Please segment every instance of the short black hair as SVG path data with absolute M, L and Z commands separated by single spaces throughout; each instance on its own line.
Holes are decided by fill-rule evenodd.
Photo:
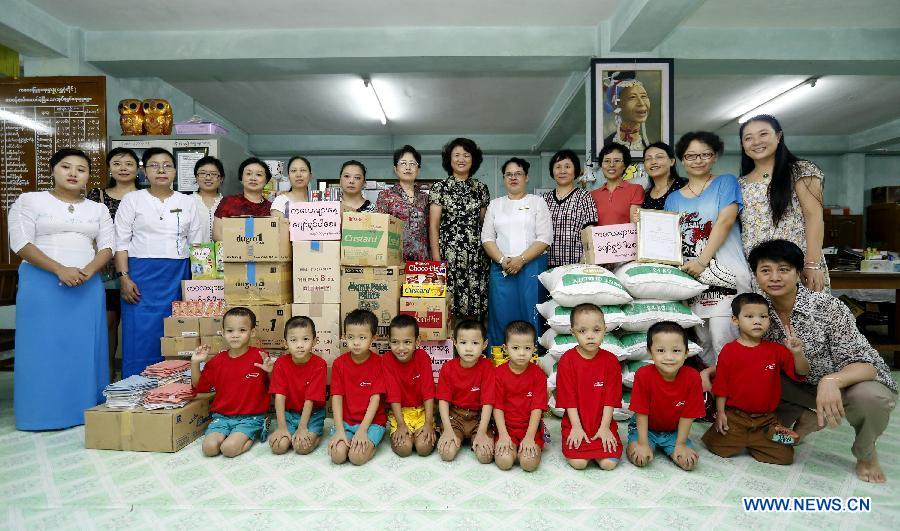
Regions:
M 804 267 L 804 255 L 802 250 L 795 243 L 781 239 L 776 239 L 761 243 L 754 247 L 749 253 L 748 260 L 751 270 L 755 273 L 758 265 L 760 261 L 767 260 L 775 262 L 783 262 L 790 265 L 799 272 L 802 272 Z
M 676 159 L 675 153 L 672 147 L 667 142 L 658 141 L 650 144 L 645 147 L 642 155 L 646 158 L 646 154 L 649 149 L 654 148 L 664 151 L 670 159 Z M 670 177 L 674 179 L 680 178 L 677 169 L 677 165 L 670 166 Z M 652 189 L 654 183 L 652 179 L 649 179 L 647 190 Z
M 522 320 L 514 320 L 507 324 L 504 333 L 504 342 L 508 342 L 511 335 L 530 335 L 533 341 L 536 339 L 536 331 L 534 327 L 530 322 Z
M 510 164 L 516 164 L 520 166 L 523 170 L 527 176 L 530 168 L 530 163 L 523 159 L 519 157 L 512 157 L 504 162 L 501 168 L 501 175 L 505 174 L 507 166 Z
M 487 339 L 487 331 L 485 325 L 480 321 L 472 319 L 463 319 L 456 324 L 454 331 L 454 340 L 456 340 L 461 331 L 472 330 L 477 330 L 481 333 L 482 339 Z
M 421 162 L 422 158 L 421 154 L 412 146 L 407 144 L 393 152 L 393 165 L 396 166 L 401 158 L 407 153 L 413 156 L 418 165 L 421 166 Z
M 626 168 L 631 165 L 632 161 L 630 150 L 625 146 L 619 143 L 611 142 L 604 145 L 598 155 L 598 161 L 602 162 L 603 158 L 608 154 L 614 151 L 617 151 L 621 153 L 623 157 L 623 163 Z
M 107 153 L 106 160 L 108 166 L 111 162 L 112 158 L 119 156 L 124 155 L 130 156 L 134 161 L 136 166 L 140 164 L 140 160 L 137 155 L 132 149 L 124 147 L 116 147 L 111 150 Z
M 724 144 L 720 137 L 714 133 L 706 131 L 694 131 L 683 134 L 679 139 L 675 147 L 675 152 L 679 160 L 683 160 L 686 151 L 691 142 L 698 141 L 705 144 L 713 150 L 716 155 L 721 155 L 724 151 Z
M 396 329 L 409 328 L 413 328 L 415 337 L 418 338 L 420 331 L 418 323 L 415 317 L 407 314 L 400 314 L 392 319 L 389 325 L 389 334 Z
M 255 313 L 248 308 L 239 306 L 228 309 L 225 313 L 223 317 L 223 327 L 227 318 L 231 316 L 238 317 L 246 317 L 250 319 L 251 323 L 251 328 L 255 328 L 257 323 L 257 319 Z
M 682 338 L 686 353 L 688 349 L 688 339 L 686 330 L 679 324 L 673 321 L 662 321 L 652 324 L 647 333 L 647 349 L 652 350 L 653 339 L 656 334 L 667 333 L 679 334 Z
M 581 163 L 577 154 L 573 150 L 565 149 L 556 152 L 551 158 L 548 167 L 549 173 L 552 178 L 554 165 L 563 160 L 569 160 L 572 162 L 574 169 L 574 175 L 577 179 L 581 173 Z
M 759 304 L 768 307 L 768 301 L 760 294 L 753 292 L 746 292 L 738 295 L 733 298 L 731 304 L 732 314 L 734 317 L 738 317 L 743 306 L 751 304 Z
M 62 148 L 53 154 L 49 159 L 49 163 L 51 170 L 65 158 L 70 156 L 74 156 L 82 158 L 87 162 L 89 173 L 91 170 L 91 161 L 87 154 L 82 150 L 71 148 Z
M 581 303 L 572 308 L 570 315 L 570 326 L 574 326 L 574 322 L 577 315 L 583 313 L 590 313 L 595 312 L 600 314 L 604 319 L 605 324 L 605 315 L 600 307 L 592 303 Z
M 365 165 L 361 162 L 352 158 L 351 160 L 345 161 L 342 165 L 339 174 L 339 176 L 343 174 L 344 169 L 349 166 L 358 166 L 362 170 L 363 178 L 366 179 L 367 169 Z
M 458 146 L 462 148 L 471 155 L 472 164 L 469 173 L 469 177 L 474 176 L 480 167 L 483 161 L 483 155 L 482 151 L 474 141 L 463 137 L 459 137 L 452 140 L 443 146 L 441 155 L 442 157 L 442 166 L 448 176 L 453 175 L 451 156 L 452 150 Z
M 288 161 L 286 168 L 289 171 L 291 165 L 294 161 L 299 160 L 303 161 L 309 171 L 312 172 L 312 167 L 310 161 L 306 157 L 302 156 L 292 156 Z
M 145 169 L 150 158 L 157 155 L 167 155 L 170 159 L 173 165 L 175 164 L 175 158 L 173 154 L 169 151 L 163 148 L 157 147 L 150 147 L 144 151 L 141 157 L 141 162 Z
M 306 316 L 293 316 L 285 323 L 284 330 L 284 336 L 286 340 L 289 331 L 295 329 L 311 329 L 313 336 L 317 336 L 316 327 L 314 321 L 310 318 Z
M 238 172 L 238 180 L 242 182 L 243 173 L 246 167 L 252 164 L 257 164 L 262 166 L 264 170 L 266 177 L 267 182 L 272 179 L 272 174 L 270 168 L 265 162 L 260 159 L 256 157 L 251 157 L 246 159 L 240 164 Z
M 193 171 L 196 178 L 201 167 L 211 164 L 215 166 L 220 175 L 224 179 L 225 175 L 224 168 L 222 162 L 218 158 L 211 156 L 204 156 L 196 162 Z
M 378 319 L 372 311 L 361 309 L 355 309 L 347 314 L 344 319 L 344 331 L 346 333 L 347 326 L 356 325 L 368 326 L 373 336 L 377 334 Z

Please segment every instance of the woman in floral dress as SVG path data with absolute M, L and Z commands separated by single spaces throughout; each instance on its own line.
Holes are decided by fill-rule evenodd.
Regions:
M 442 153 L 442 165 L 449 177 L 435 184 L 430 191 L 430 208 L 429 233 L 432 260 L 446 260 L 448 265 L 448 282 L 452 297 L 451 315 L 456 319 L 471 318 L 483 321 L 487 312 L 487 292 L 489 261 L 481 245 L 481 231 L 486 209 L 490 201 L 490 194 L 486 185 L 471 176 L 478 171 L 483 159 L 482 152 L 472 139 L 456 138 L 444 146 Z
M 428 229 L 429 198 L 427 192 L 423 191 L 420 185 L 416 185 L 416 180 L 419 174 L 421 162 L 421 154 L 408 144 L 393 153 L 394 171 L 400 181 L 391 188 L 380 192 L 375 205 L 375 211 L 393 216 L 404 222 L 403 252 L 405 261 L 429 260 Z

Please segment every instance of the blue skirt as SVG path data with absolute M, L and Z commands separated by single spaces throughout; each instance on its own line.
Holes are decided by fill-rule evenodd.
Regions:
M 537 276 L 547 270 L 547 255 L 541 255 L 525 265 L 516 275 L 503 277 L 502 268 L 495 263 L 491 264 L 489 288 L 488 335 L 490 347 L 503 345 L 505 341 L 505 328 L 512 320 L 523 320 L 529 322 L 534 326 L 538 338 L 541 333 L 541 317 L 535 306 L 546 299 L 546 291 Z
M 141 295 L 138 304 L 131 304 L 123 299 L 121 309 L 122 333 L 122 377 L 126 378 L 132 375 L 141 373 L 146 366 L 161 361 L 160 339 L 163 335 L 163 319 L 171 315 L 171 302 L 181 299 L 181 281 L 190 279 L 189 259 L 133 258 L 128 258 L 129 276 L 136 284 Z
M 15 361 L 14 374 L 14 408 L 16 429 L 29 431 L 62 429 L 84 424 L 84 411 L 104 401 L 102 391 L 109 381 L 107 329 L 104 286 L 99 276 L 95 275 L 82 285 L 75 287 L 61 285 L 56 275 L 24 262 L 19 266 L 19 282 L 16 301 Z

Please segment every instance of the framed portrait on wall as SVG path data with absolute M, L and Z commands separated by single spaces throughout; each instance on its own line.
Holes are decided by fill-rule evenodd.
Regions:
M 591 59 L 591 150 L 593 160 L 598 160 L 598 154 L 604 144 L 616 142 L 628 147 L 633 158 L 640 159 L 646 146 L 654 142 L 661 141 L 671 144 L 673 140 L 674 106 L 674 72 L 673 59 Z

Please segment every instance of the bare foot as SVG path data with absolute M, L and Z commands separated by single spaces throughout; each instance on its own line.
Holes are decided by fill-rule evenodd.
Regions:
M 877 455 L 878 454 L 873 451 L 872 459 L 867 461 L 862 460 L 858 460 L 855 469 L 858 478 L 863 481 L 874 483 L 886 483 L 886 477 L 880 466 Z
M 808 434 L 813 433 L 822 429 L 818 424 L 817 414 L 811 411 L 805 410 L 801 414 L 793 428 L 797 435 L 795 444 L 799 444 Z

